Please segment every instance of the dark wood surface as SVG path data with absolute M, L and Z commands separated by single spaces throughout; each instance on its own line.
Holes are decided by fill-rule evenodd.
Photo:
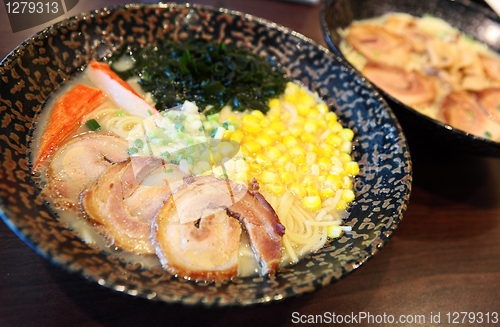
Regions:
M 367 318 L 359 322 L 360 314 L 387 321 L 392 315 L 397 323 L 401 316 L 416 320 L 413 324 L 399 322 L 398 326 L 435 326 L 456 325 L 487 326 L 500 325 L 490 322 L 494 311 L 500 314 L 500 159 L 481 158 L 457 154 L 449 155 L 432 153 L 425 149 L 411 148 L 414 167 L 414 181 L 410 204 L 400 227 L 386 246 L 370 260 L 344 279 L 319 291 L 275 304 L 247 308 L 203 309 L 157 303 L 118 293 L 88 282 L 78 275 L 70 274 L 46 261 L 21 241 L 4 223 L 0 222 L 0 326 L 215 326 L 256 326 L 260 325 L 293 326 L 301 318 L 305 320 L 317 315 L 332 317 L 331 313 L 358 317 L 358 326 L 389 326 L 393 323 L 370 323 Z M 268 19 L 297 31 L 326 46 L 319 25 L 319 7 L 287 2 L 256 0 L 199 1 L 199 3 L 227 7 Z M 4 57 L 18 44 L 44 26 L 13 34 L 6 18 L 5 6 L 0 7 L 0 58 Z M 109 5 L 126 3 L 120 0 L 86 0 L 80 2 L 67 16 Z M 460 316 L 459 324 L 447 324 L 447 313 L 471 312 L 483 317 L 483 323 L 469 323 Z M 431 316 L 440 315 L 440 323 L 431 323 Z M 489 313 L 490 323 L 485 322 Z

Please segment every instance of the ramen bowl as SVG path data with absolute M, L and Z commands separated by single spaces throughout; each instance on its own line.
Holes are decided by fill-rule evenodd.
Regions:
M 23 241 L 46 259 L 72 273 L 81 275 L 90 281 L 119 292 L 152 300 L 189 305 L 214 306 L 240 306 L 272 302 L 314 291 L 344 277 L 364 263 L 383 247 L 400 224 L 408 204 L 412 179 L 412 164 L 405 137 L 394 115 L 380 95 L 354 71 L 327 50 L 304 36 L 268 21 L 238 12 L 195 5 L 157 4 L 153 5 L 125 5 L 84 13 L 56 24 L 27 39 L 6 57 L 0 65 L 1 174 L 0 213 L 4 221 Z M 54 215 L 44 203 L 31 177 L 30 144 L 33 139 L 33 125 L 47 98 L 81 71 L 90 60 L 110 55 L 126 41 L 134 41 L 145 44 L 160 38 L 173 38 L 181 41 L 196 37 L 234 43 L 280 62 L 288 75 L 318 94 L 338 116 L 342 123 L 355 132 L 353 156 L 361 168 L 355 183 L 356 198 L 345 224 L 352 227 L 352 232 L 329 242 L 321 249 L 291 266 L 280 268 L 276 275 L 238 278 L 218 283 L 197 282 L 176 277 L 160 269 L 151 269 L 131 263 L 89 246 Z
M 353 21 L 378 17 L 385 14 L 398 12 L 405 13 L 418 17 L 429 15 L 442 19 L 462 32 L 487 45 L 497 53 L 500 49 L 500 21 L 494 13 L 483 7 L 466 0 L 462 1 L 456 1 L 440 0 L 431 2 L 414 0 L 405 1 L 395 0 L 387 0 L 375 2 L 366 0 L 327 0 L 322 3 L 320 17 L 322 29 L 329 47 L 339 56 L 345 59 L 340 49 L 341 37 L 338 30 L 348 27 Z M 468 133 L 430 117 L 404 104 L 394 97 L 379 89 L 396 115 L 402 126 L 411 148 L 416 147 L 420 149 L 448 152 L 497 157 L 500 156 L 500 143 Z

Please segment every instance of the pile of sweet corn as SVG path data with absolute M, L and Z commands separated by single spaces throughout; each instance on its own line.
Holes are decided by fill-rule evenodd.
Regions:
M 288 83 L 283 99 L 274 99 L 269 102 L 270 110 L 266 115 L 259 111 L 254 111 L 238 119 L 233 116 L 228 118 L 238 124 L 239 128 L 223 137 L 240 143 L 247 166 L 248 180 L 255 177 L 268 192 L 278 196 L 283 194 L 286 189 L 302 200 L 303 207 L 313 211 L 319 210 L 325 200 L 335 196 L 337 192 L 341 192 L 340 199 L 337 204 L 338 211 L 344 209 L 354 198 L 352 178 L 359 173 L 359 166 L 351 157 L 353 130 L 341 127 L 334 112 L 329 112 L 327 106 L 316 101 L 309 93 L 293 83 Z M 294 122 L 290 124 L 293 115 L 286 106 L 295 106 L 297 114 Z

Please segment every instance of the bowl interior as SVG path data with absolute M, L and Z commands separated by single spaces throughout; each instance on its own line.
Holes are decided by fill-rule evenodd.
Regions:
M 82 275 L 92 281 L 121 292 L 170 303 L 197 304 L 207 306 L 245 305 L 275 301 L 318 289 L 345 276 L 375 254 L 388 240 L 399 224 L 408 204 L 411 187 L 411 161 L 405 138 L 395 117 L 381 97 L 352 69 L 346 66 L 325 49 L 306 38 L 285 28 L 264 20 L 237 12 L 194 5 L 159 4 L 119 6 L 82 14 L 57 24 L 35 35 L 23 43 L 0 63 L 0 106 L 2 169 L 0 176 L 0 214 L 5 222 L 30 246 L 47 259 L 69 271 Z M 124 261 L 90 247 L 77 237 L 50 212 L 41 199 L 30 177 L 29 148 L 35 116 L 41 112 L 45 100 L 92 59 L 97 59 L 110 54 L 127 41 L 145 44 L 160 38 L 172 38 L 181 42 L 195 36 L 238 44 L 249 48 L 256 53 L 278 60 L 291 77 L 301 82 L 320 95 L 338 115 L 345 125 L 355 131 L 354 155 L 362 170 L 355 183 L 356 199 L 346 223 L 353 227 L 353 232 L 329 243 L 322 249 L 304 259 L 294 266 L 282 269 L 274 277 L 242 278 L 219 284 L 195 282 L 177 278 L 161 270 L 147 269 Z
M 419 17 L 429 14 L 446 21 L 463 32 L 486 44 L 497 53 L 500 49 L 500 20 L 490 11 L 467 0 L 459 1 L 438 0 L 434 1 L 404 0 L 385 0 L 376 2 L 367 0 L 325 0 L 322 5 L 320 18 L 323 31 L 327 42 L 331 49 L 339 56 L 345 60 L 340 50 L 341 38 L 337 30 L 346 28 L 354 21 L 380 16 L 392 12 L 402 12 Z M 404 104 L 379 88 L 379 90 L 394 111 L 404 130 L 409 142 L 410 146 L 423 147 L 441 151 L 458 152 L 489 156 L 500 156 L 500 143 L 467 133 L 431 118 Z

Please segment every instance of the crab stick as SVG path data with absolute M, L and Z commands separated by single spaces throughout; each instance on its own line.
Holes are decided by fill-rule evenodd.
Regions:
M 109 65 L 103 62 L 91 61 L 87 69 L 89 78 L 98 88 L 104 91 L 113 98 L 113 100 L 125 109 L 129 114 L 143 118 L 147 118 L 151 116 L 159 114 L 157 110 L 149 104 L 131 88 L 129 84 L 112 71 Z
M 79 122 L 87 115 L 103 103 L 105 97 L 103 91 L 90 87 L 84 85 L 78 84 L 70 91 L 57 100 L 50 118 L 49 123 L 41 139 L 37 160 L 33 167 L 33 171 L 37 170 L 38 166 L 49 157 L 58 146 L 79 127 Z

